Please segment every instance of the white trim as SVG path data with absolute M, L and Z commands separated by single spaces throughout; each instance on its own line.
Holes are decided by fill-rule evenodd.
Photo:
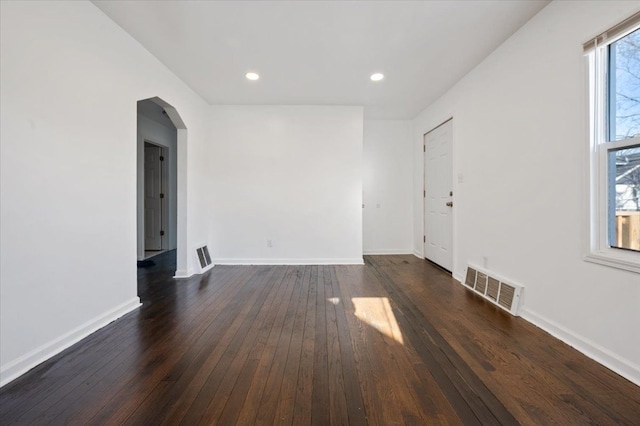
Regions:
M 185 279 L 189 278 L 194 275 L 194 271 L 192 270 L 176 270 L 176 271 L 173 278 L 176 279 Z
M 245 259 L 239 258 L 216 258 L 214 260 L 217 265 L 363 265 L 364 261 L 363 258 L 334 258 L 336 259 L 318 258 L 301 259 L 291 258 L 273 259 L 263 258 Z
M 4 386 L 38 365 L 73 345 L 103 327 L 141 306 L 139 296 L 114 308 L 49 342 L 15 359 L 0 367 L 0 386 Z
M 593 51 L 600 45 L 604 45 L 613 43 L 628 34 L 640 28 L 640 12 L 636 12 L 635 14 L 605 31 L 583 44 L 583 49 L 585 53 Z
M 413 255 L 418 258 L 420 259 L 424 259 L 424 256 L 419 251 L 415 250 L 413 250 Z
M 608 177 L 608 154 L 609 150 L 622 148 L 640 143 L 640 137 L 616 141 L 608 141 L 606 132 L 607 66 L 606 51 L 608 44 L 604 44 L 600 46 L 595 45 L 593 50 L 586 57 L 587 61 L 586 72 L 586 87 L 589 102 L 587 111 L 589 116 L 589 154 L 586 158 L 588 175 L 586 181 L 587 207 L 586 222 L 585 226 L 588 237 L 585 243 L 584 261 L 590 262 L 636 273 L 640 273 L 640 253 L 610 247 L 608 235 L 608 213 L 607 205 L 609 198 Z
M 453 278 L 460 284 L 464 286 L 463 282 L 464 278 L 464 275 L 460 274 L 456 273 L 458 272 L 453 272 L 452 275 Z
M 522 305 L 520 313 L 521 318 L 543 330 L 556 338 L 572 347 L 588 357 L 625 378 L 640 387 L 640 366 L 626 359 L 621 357 L 605 348 L 569 330 L 553 321 L 542 316 Z M 464 277 L 455 273 L 454 278 L 464 287 L 463 281 Z
M 400 255 L 413 254 L 413 253 L 412 249 L 367 249 L 363 250 L 363 255 Z
M 545 331 L 558 339 L 571 346 L 588 357 L 606 367 L 637 385 L 640 386 L 640 365 L 634 363 L 629 360 L 625 359 L 603 347 L 565 328 L 553 321 L 542 316 L 526 308 L 522 308 L 521 317 Z
M 632 260 L 627 260 L 616 255 L 624 254 L 628 254 L 619 249 L 611 249 L 602 252 L 592 251 L 584 256 L 584 260 L 590 262 L 615 268 L 637 273 L 640 273 L 640 263 L 635 262 Z M 616 252 L 622 252 L 620 253 L 614 253 Z

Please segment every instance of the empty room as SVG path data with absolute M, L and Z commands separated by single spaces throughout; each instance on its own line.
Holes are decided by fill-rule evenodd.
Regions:
M 455 0 L 429 1 L 34 1 L 0 0 L 0 424 L 431 425 L 640 424 L 640 1 Z

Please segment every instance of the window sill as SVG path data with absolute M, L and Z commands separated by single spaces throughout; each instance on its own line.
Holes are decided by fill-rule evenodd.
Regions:
M 623 253 L 625 252 L 615 253 L 618 251 L 610 249 L 606 251 L 593 251 L 585 256 L 585 261 L 591 262 L 640 274 L 640 254 L 632 253 Z

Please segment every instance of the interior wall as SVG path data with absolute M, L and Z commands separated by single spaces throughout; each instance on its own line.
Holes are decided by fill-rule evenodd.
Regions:
M 2 64 L 0 100 L 0 221 L 0 380 L 3 384 L 100 327 L 138 306 L 136 276 L 136 102 L 156 95 L 173 104 L 188 127 L 187 174 L 182 198 L 189 194 L 186 215 L 188 220 L 187 241 L 203 233 L 206 211 L 196 215 L 201 179 L 208 165 L 200 159 L 207 157 L 207 104 L 90 2 L 0 2 L 0 59 Z M 185 269 L 193 269 L 193 259 Z
M 176 248 L 177 244 L 176 240 L 177 206 L 177 130 L 158 123 L 150 118 L 138 113 L 137 124 L 137 255 L 139 260 L 144 258 L 144 145 L 145 141 L 164 147 L 167 164 L 167 174 L 165 182 L 168 186 L 166 190 L 167 204 L 166 209 L 168 217 L 167 222 L 168 226 L 165 232 L 167 240 L 167 249 L 171 250 Z
M 210 117 L 212 149 L 209 161 L 211 197 L 210 240 L 214 263 L 362 263 L 362 167 L 363 107 L 329 106 L 218 106 L 212 108 Z
M 413 230 L 412 215 L 412 137 L 412 120 L 364 120 L 363 172 L 363 250 L 365 254 L 412 254 L 412 234 Z
M 454 199 L 456 211 L 454 229 L 454 276 L 460 280 L 468 263 L 474 263 L 525 286 L 524 317 L 640 385 L 640 341 L 637 337 L 640 324 L 640 277 L 636 274 L 584 261 L 587 234 L 585 182 L 588 176 L 588 105 L 585 61 L 581 44 L 639 10 L 639 2 L 592 1 L 588 2 L 552 2 L 454 87 L 414 119 L 414 250 L 422 254 L 422 135 L 449 117 L 454 116 Z

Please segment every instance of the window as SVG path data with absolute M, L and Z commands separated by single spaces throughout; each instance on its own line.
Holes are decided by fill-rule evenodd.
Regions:
M 589 72 L 591 127 L 590 174 L 590 235 L 589 248 L 586 259 L 592 261 L 640 273 L 640 12 L 584 45 L 588 60 Z

